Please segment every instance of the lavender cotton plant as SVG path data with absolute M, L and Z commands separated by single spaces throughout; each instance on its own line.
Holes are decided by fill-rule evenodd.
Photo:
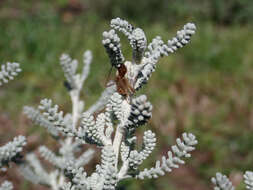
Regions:
M 115 189 L 119 181 L 128 178 L 142 179 L 149 178 L 156 178 L 163 175 L 167 172 L 171 172 L 173 168 L 178 168 L 180 164 L 184 164 L 183 158 L 187 158 L 191 156 L 190 152 L 194 150 L 197 143 L 195 136 L 190 133 L 182 133 L 182 139 L 178 138 L 175 145 L 168 152 L 167 157 L 163 156 L 161 161 L 156 161 L 155 166 L 139 171 L 139 167 L 145 159 L 149 157 L 156 145 L 156 135 L 150 130 L 146 130 L 143 135 L 142 150 L 136 149 L 136 138 L 135 133 L 138 128 L 146 124 L 151 117 L 152 113 L 152 106 L 145 95 L 136 96 L 135 93 L 147 83 L 152 74 L 155 70 L 158 60 L 162 57 L 173 53 L 178 49 L 189 43 L 191 37 L 195 32 L 196 28 L 194 24 L 190 23 L 186 24 L 182 30 L 178 31 L 176 36 L 165 43 L 160 36 L 156 36 L 148 45 L 144 30 L 134 27 L 126 21 L 119 18 L 111 20 L 111 30 L 104 32 L 102 41 L 110 60 L 111 64 L 117 71 L 115 80 L 108 83 L 106 88 L 97 102 L 84 112 L 84 102 L 79 99 L 83 84 L 89 73 L 92 56 L 90 51 L 85 51 L 83 60 L 84 65 L 81 73 L 77 73 L 78 61 L 71 59 L 66 53 L 61 56 L 60 61 L 66 80 L 65 85 L 69 92 L 72 103 L 72 113 L 63 114 L 59 109 L 58 105 L 54 105 L 50 99 L 42 99 L 37 109 L 30 107 L 24 107 L 24 112 L 34 123 L 46 128 L 52 136 L 56 138 L 61 146 L 58 152 L 55 153 L 44 146 L 39 147 L 40 155 L 54 165 L 55 169 L 49 172 L 44 169 L 35 154 L 31 153 L 26 156 L 26 160 L 20 169 L 25 178 L 33 182 L 45 185 L 54 190 L 71 190 L 75 189 L 90 190 L 111 190 Z M 88 176 L 83 167 L 93 156 L 94 150 L 89 149 L 77 157 L 76 152 L 80 151 L 80 146 L 93 143 L 101 149 L 101 163 L 97 165 L 95 170 L 92 174 Z M 133 50 L 132 57 L 132 61 L 126 61 L 122 53 L 120 41 L 116 31 L 122 32 L 128 39 Z
M 72 113 L 68 113 L 63 116 L 63 112 L 58 112 L 58 105 L 53 106 L 51 100 L 47 99 L 43 99 L 40 106 L 37 109 L 32 107 L 26 106 L 24 108 L 24 112 L 27 116 L 30 119 L 37 125 L 39 125 L 47 129 L 50 134 L 59 142 L 60 146 L 59 150 L 56 154 L 45 146 L 39 146 L 39 154 L 46 160 L 50 162 L 55 168 L 55 170 L 48 172 L 44 168 L 35 154 L 31 153 L 26 156 L 26 161 L 21 165 L 20 170 L 24 177 L 28 180 L 36 184 L 40 184 L 45 185 L 54 190 L 59 190 L 67 180 L 69 174 L 65 172 L 68 164 L 73 163 L 77 167 L 82 167 L 88 163 L 92 158 L 95 150 L 89 149 L 84 152 L 78 157 L 75 156 L 77 152 L 81 152 L 80 146 L 85 143 L 67 134 L 66 131 L 76 129 L 80 119 L 84 106 L 84 102 L 79 99 L 79 96 L 83 86 L 83 84 L 88 75 L 92 59 L 92 55 L 90 51 L 86 51 L 83 56 L 84 57 L 83 61 L 84 65 L 81 73 L 77 75 L 76 71 L 78 64 L 77 60 L 72 60 L 67 54 L 63 54 L 60 59 L 60 63 L 64 72 L 66 79 L 66 87 L 68 88 L 72 103 Z M 59 130 L 62 126 L 64 130 Z

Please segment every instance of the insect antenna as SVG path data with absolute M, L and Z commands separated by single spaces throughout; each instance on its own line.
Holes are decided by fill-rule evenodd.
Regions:
M 112 72 L 113 66 L 111 66 L 107 76 L 106 79 L 105 83 L 105 87 L 107 87 L 108 81 L 109 83 L 110 77 Z

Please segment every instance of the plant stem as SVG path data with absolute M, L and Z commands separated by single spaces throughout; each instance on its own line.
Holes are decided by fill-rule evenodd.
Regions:
M 129 162 L 127 159 L 124 163 L 123 161 L 123 164 L 118 174 L 118 179 L 123 179 L 125 176 L 128 170 L 129 166 Z
M 123 135 L 123 127 L 119 124 L 117 127 L 113 143 L 113 147 L 116 158 L 116 161 L 115 166 L 117 170 L 118 161 L 119 153 L 119 151 Z
M 79 89 L 75 89 L 71 91 L 70 94 L 72 102 L 72 116 L 73 128 L 77 128 L 76 127 L 79 117 L 79 97 L 80 91 Z

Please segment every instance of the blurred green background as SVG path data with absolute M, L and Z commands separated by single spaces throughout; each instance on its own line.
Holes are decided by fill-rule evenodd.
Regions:
M 26 149 L 27 152 L 34 150 L 41 144 L 45 144 L 54 149 L 55 141 L 51 139 L 45 130 L 39 127 L 34 127 L 22 113 L 22 106 L 27 105 L 37 106 L 41 98 L 51 98 L 65 113 L 71 109 L 70 99 L 66 90 L 63 86 L 64 77 L 58 61 L 60 56 L 64 52 L 81 61 L 83 52 L 87 49 L 92 50 L 94 57 L 89 77 L 85 84 L 82 97 L 86 102 L 86 108 L 97 100 L 104 87 L 106 77 L 110 69 L 109 60 L 101 43 L 103 30 L 109 30 L 109 23 L 112 18 L 119 17 L 126 19 L 134 25 L 143 28 L 149 41 L 158 34 L 165 40 L 170 39 L 187 22 L 194 22 L 198 29 L 190 44 L 173 54 L 161 60 L 147 87 L 143 88 L 139 94 L 146 93 L 154 107 L 151 123 L 138 131 L 141 136 L 145 128 L 151 128 L 157 135 L 158 142 L 155 150 L 150 158 L 144 163 L 143 167 L 150 167 L 167 152 L 168 148 L 175 143 L 175 139 L 184 131 L 191 132 L 197 136 L 199 143 L 191 159 L 187 159 L 187 164 L 156 180 L 137 181 L 133 179 L 124 181 L 117 188 L 121 190 L 160 189 L 202 190 L 211 189 L 210 177 L 215 175 L 218 170 L 227 174 L 239 190 L 245 188 L 241 182 L 243 171 L 253 169 L 253 74 L 253 0 L 141 0 L 137 1 L 121 0 L 54 0 L 0 0 L 0 62 L 14 61 L 20 62 L 23 72 L 12 82 L 0 89 L 0 143 L 2 144 L 18 134 L 29 136 L 29 144 Z M 41 186 L 33 186 L 22 179 L 16 171 L 11 169 L 2 179 L 6 178 L 13 181 L 16 189 L 47 189 Z M 126 39 L 121 35 L 124 55 L 127 59 L 131 59 L 131 49 Z M 95 166 L 99 159 L 95 159 L 88 170 Z

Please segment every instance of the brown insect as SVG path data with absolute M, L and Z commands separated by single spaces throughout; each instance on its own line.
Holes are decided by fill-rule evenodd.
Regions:
M 106 108 L 104 108 L 102 109 L 97 111 L 92 114 L 94 118 L 95 122 L 99 114 L 104 113 L 105 113 Z
M 117 88 L 117 92 L 122 95 L 124 96 L 128 96 L 128 95 L 133 93 L 135 92 L 134 88 L 130 85 L 128 80 L 129 79 L 125 78 L 125 74 L 127 73 L 127 69 L 125 65 L 123 64 L 122 64 L 117 68 L 118 72 L 118 73 L 116 77 L 115 81 Z
M 121 64 L 117 69 L 118 72 L 114 81 L 115 81 L 117 88 L 117 92 L 123 96 L 125 96 L 125 97 L 135 92 L 134 88 L 130 85 L 128 80 L 125 76 L 127 72 L 127 69 L 125 65 L 123 64 Z M 93 114 L 95 121 L 97 117 L 100 113 L 106 112 L 105 111 L 106 108 L 103 108 L 103 109 L 98 111 L 94 113 Z M 107 77 L 106 84 L 108 83 L 111 73 L 113 66 L 112 66 Z
M 127 69 L 125 65 L 121 63 L 119 67 L 117 67 L 117 71 L 118 71 L 115 79 L 114 80 L 116 84 L 117 88 L 117 92 L 122 95 L 125 96 L 127 96 L 135 92 L 134 88 L 131 86 L 128 80 L 125 76 L 127 72 Z M 113 66 L 112 66 L 109 73 L 107 77 L 106 83 L 107 85 L 111 74 L 111 73 Z M 110 84 L 109 85 L 110 87 Z

